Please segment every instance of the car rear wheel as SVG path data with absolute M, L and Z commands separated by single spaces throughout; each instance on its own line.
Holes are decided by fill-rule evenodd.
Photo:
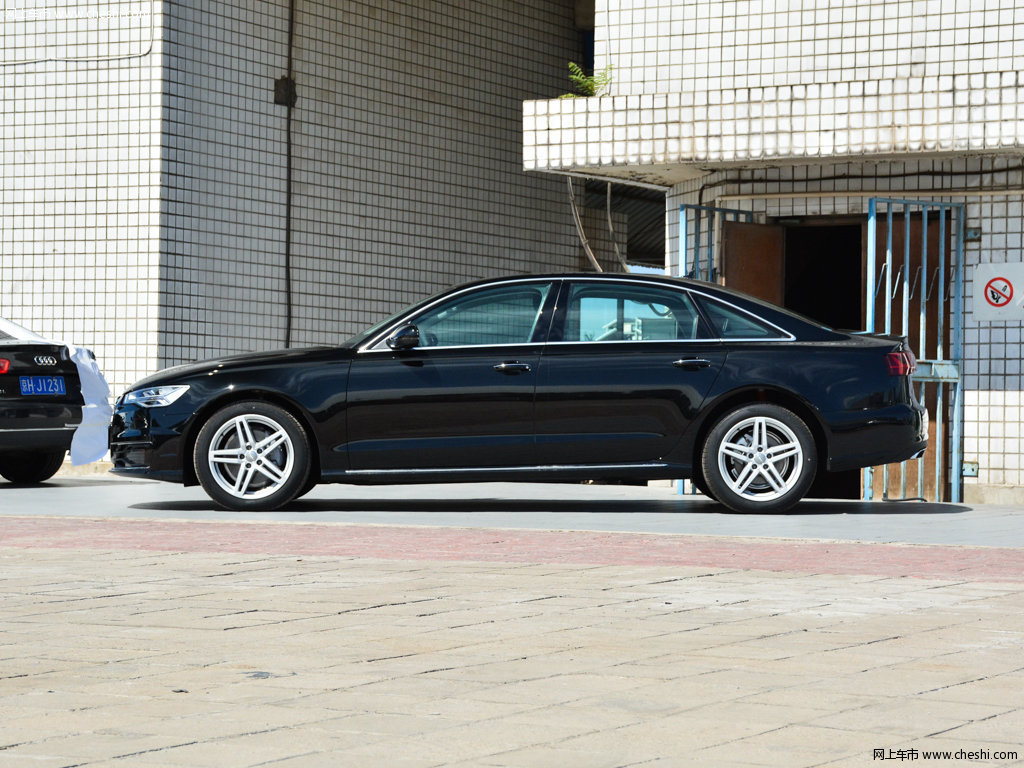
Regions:
M 709 434 L 702 453 L 702 467 L 705 480 L 713 497 L 734 511 L 774 513 L 787 510 L 804 496 L 814 479 L 817 462 L 817 454 L 813 437 L 807 425 L 790 410 L 770 404 L 756 404 L 739 408 L 723 416 Z
M 197 478 L 208 495 L 221 506 L 236 510 L 273 510 L 291 501 L 303 490 L 310 473 L 310 448 L 305 432 L 297 420 L 281 407 L 258 401 L 247 401 L 226 406 L 212 415 L 202 427 L 196 442 L 193 458 Z
M 61 468 L 65 455 L 65 451 L 36 452 L 20 453 L 16 455 L 0 455 L 0 475 L 12 483 L 21 484 L 34 484 L 43 482 L 51 478 Z

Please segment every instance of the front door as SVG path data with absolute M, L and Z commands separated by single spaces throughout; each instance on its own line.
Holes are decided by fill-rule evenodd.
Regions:
M 535 386 L 540 355 L 554 299 L 554 281 L 517 281 L 481 289 L 468 289 L 409 319 L 419 330 L 421 345 L 408 351 L 393 351 L 383 343 L 357 354 L 349 373 L 348 449 L 351 470 L 386 470 L 501 467 L 532 463 Z
M 536 463 L 550 465 L 657 463 L 668 456 L 690 423 L 724 362 L 725 354 L 719 342 L 712 340 L 687 291 L 659 284 L 614 283 L 578 280 L 564 284 L 552 335 L 542 354 L 536 401 L 537 436 Z

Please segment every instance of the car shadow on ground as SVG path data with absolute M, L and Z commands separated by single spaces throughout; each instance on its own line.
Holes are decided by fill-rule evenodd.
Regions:
M 735 516 L 741 515 L 716 502 L 698 496 L 682 496 L 669 499 L 604 500 L 596 499 L 505 499 L 488 497 L 447 499 L 430 498 L 374 499 L 361 498 L 351 499 L 302 499 L 291 502 L 273 513 L 306 514 L 336 512 L 363 513 L 522 513 L 597 514 L 675 514 L 684 513 Z M 958 504 L 906 501 L 902 502 L 869 502 L 853 500 L 804 500 L 783 515 L 792 516 L 828 515 L 911 515 L 956 514 L 970 511 L 971 507 Z M 210 501 L 204 500 L 133 503 L 129 508 L 138 510 L 195 512 L 220 509 Z

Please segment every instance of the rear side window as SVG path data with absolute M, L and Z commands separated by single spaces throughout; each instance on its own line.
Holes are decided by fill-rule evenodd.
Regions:
M 714 327 L 717 338 L 728 339 L 785 339 L 789 336 L 776 327 L 754 316 L 736 308 L 718 301 L 702 296 L 700 300 L 702 306 Z
M 708 337 L 691 298 L 685 292 L 652 286 L 576 283 L 572 287 L 567 308 L 563 340 L 567 342 L 652 341 L 689 340 Z

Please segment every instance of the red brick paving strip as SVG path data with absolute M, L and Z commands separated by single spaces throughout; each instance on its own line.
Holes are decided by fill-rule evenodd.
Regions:
M 0 516 L 0 546 L 22 548 L 194 552 L 355 557 L 418 561 L 466 561 L 589 565 L 688 566 L 817 574 L 849 574 L 973 581 L 1024 581 L 1024 549 L 891 544 L 682 535 L 425 527 L 374 526 L 346 524 L 268 523 L 201 521 L 106 519 Z

